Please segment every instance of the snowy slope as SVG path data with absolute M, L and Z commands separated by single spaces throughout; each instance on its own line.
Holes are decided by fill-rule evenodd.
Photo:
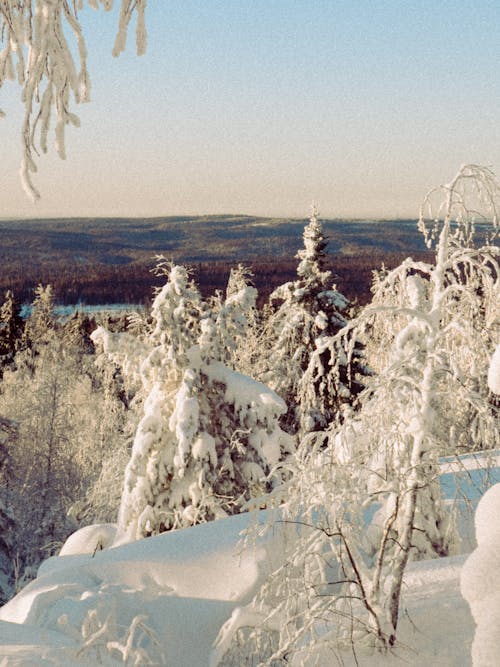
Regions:
M 243 545 L 241 535 L 253 519 L 249 513 L 103 550 L 96 550 L 97 546 L 112 543 L 114 527 L 109 525 L 84 528 L 70 538 L 59 556 L 47 560 L 40 568 L 38 577 L 0 610 L 0 666 L 5 667 L 93 665 L 146 664 L 186 667 L 208 666 L 213 645 L 220 628 L 236 608 L 247 603 L 265 577 L 284 556 L 295 535 L 295 528 L 280 525 L 255 544 Z M 383 656 L 359 651 L 339 655 L 324 653 L 317 656 L 319 665 L 343 664 L 376 667 L 388 665 L 432 665 L 438 667 L 466 667 L 471 664 L 470 656 L 475 626 L 467 603 L 460 594 L 460 576 L 466 555 L 410 564 L 406 574 L 398 645 L 392 654 Z M 475 546 L 469 541 L 473 531 L 473 511 L 461 513 L 461 533 L 468 536 L 464 545 L 468 551 Z M 480 457 L 463 461 L 462 473 L 479 479 L 483 474 Z M 444 460 L 442 467 L 445 493 L 453 496 L 461 483 L 449 484 L 453 465 Z M 259 524 L 266 522 L 266 512 L 259 512 Z
M 143 623 L 157 638 L 159 647 L 147 635 L 142 643 L 153 664 L 192 667 L 208 665 L 212 645 L 222 624 L 228 619 L 235 607 L 248 601 L 268 567 L 267 558 L 273 553 L 278 557 L 282 537 L 275 535 L 263 546 L 241 550 L 238 533 L 248 524 L 248 516 L 240 516 L 151 538 L 91 555 L 76 555 L 50 559 L 41 567 L 39 577 L 0 610 L 0 665 L 93 665 L 101 657 L 103 664 L 120 664 L 104 651 L 103 644 L 112 637 L 118 636 L 125 643 L 129 626 L 139 614 L 145 617 Z M 392 657 L 356 654 L 360 665 L 468 665 L 474 626 L 467 605 L 460 595 L 459 580 L 463 556 L 413 564 L 408 571 L 400 644 Z M 97 636 L 109 615 L 109 631 Z M 332 664 L 332 656 L 323 655 L 320 664 Z M 353 656 L 343 655 L 345 662 L 354 664 Z M 95 620 L 85 631 L 85 621 Z M 112 654 L 117 660 L 120 654 L 116 649 Z
M 158 648 L 148 635 L 143 642 L 153 663 L 190 667 L 207 664 L 212 644 L 220 628 L 237 605 L 246 603 L 251 597 L 274 559 L 272 552 L 283 542 L 281 537 L 271 535 L 263 545 L 243 549 L 239 533 L 248 526 L 250 515 L 241 515 L 212 523 L 174 532 L 91 554 L 53 557 L 41 566 L 38 577 L 0 610 L 0 665 L 46 665 L 94 664 L 99 654 L 104 655 L 103 642 L 116 634 L 126 637 L 128 628 L 138 615 L 145 617 L 142 623 L 159 640 Z M 73 538 L 73 551 L 93 549 L 92 534 L 84 528 L 83 542 Z M 104 625 L 109 615 L 109 631 L 92 640 L 92 635 Z M 102 529 L 95 527 L 94 538 L 102 535 Z M 86 640 L 88 647 L 77 655 Z

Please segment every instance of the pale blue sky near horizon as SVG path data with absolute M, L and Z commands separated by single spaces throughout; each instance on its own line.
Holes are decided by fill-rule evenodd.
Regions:
M 43 196 L 35 206 L 25 197 L 19 181 L 21 105 L 19 88 L 9 83 L 0 90 L 0 105 L 9 115 L 0 122 L 2 148 L 0 217 L 87 216 L 135 216 L 226 213 L 305 217 L 313 200 L 324 217 L 416 217 L 420 201 L 430 187 L 449 180 L 464 161 L 488 165 L 500 176 L 500 2 L 496 1 L 296 0 L 149 0 L 147 9 L 148 47 L 145 57 L 135 56 L 134 33 L 130 32 L 126 53 L 115 59 L 111 56 L 117 14 L 86 9 L 81 13 L 87 40 L 93 100 L 76 108 L 82 127 L 67 129 L 67 160 L 60 161 L 52 147 L 40 160 L 35 181 Z

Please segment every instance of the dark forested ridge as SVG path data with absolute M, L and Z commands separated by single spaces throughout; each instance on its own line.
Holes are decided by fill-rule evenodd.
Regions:
M 305 220 L 222 215 L 214 216 L 149 218 L 9 220 L 0 220 L 1 245 L 0 250 L 1 271 L 0 290 L 12 289 L 20 301 L 31 301 L 34 286 L 40 283 L 53 285 L 58 300 L 63 303 L 145 302 L 150 298 L 152 278 L 150 271 L 158 254 L 192 267 L 202 290 L 208 292 L 225 285 L 230 267 L 242 263 L 254 269 L 256 285 L 264 296 L 275 286 L 292 277 L 296 267 L 295 254 L 301 246 Z M 322 225 L 330 240 L 328 250 L 331 256 L 331 268 L 337 277 L 338 287 L 349 297 L 363 303 L 368 297 L 372 270 L 380 267 L 382 263 L 393 267 L 409 254 L 416 258 L 426 250 L 414 220 L 361 221 L 325 220 Z

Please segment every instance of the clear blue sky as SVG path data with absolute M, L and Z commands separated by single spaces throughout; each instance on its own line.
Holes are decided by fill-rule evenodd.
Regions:
M 44 198 L 35 206 L 26 199 L 19 182 L 21 108 L 18 89 L 11 83 L 0 91 L 0 105 L 9 115 L 1 121 L 0 216 L 89 215 L 158 215 L 212 213 L 240 213 L 305 217 L 314 199 L 323 216 L 376 217 L 416 216 L 421 198 L 430 187 L 449 180 L 464 161 L 487 164 L 500 176 L 500 4 L 498 0 L 415 1 L 350 0 L 149 0 L 147 13 L 148 45 L 146 56 L 136 58 L 132 30 L 126 53 L 117 59 L 111 57 L 117 13 L 83 11 L 93 89 L 91 103 L 77 108 L 83 126 L 67 129 L 67 161 L 58 160 L 53 149 L 40 160 L 36 181 Z

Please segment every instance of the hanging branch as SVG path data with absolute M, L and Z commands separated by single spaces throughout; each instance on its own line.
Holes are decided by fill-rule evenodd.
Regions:
M 51 119 L 55 117 L 55 147 L 60 158 L 65 159 L 65 131 L 67 125 L 80 126 L 79 118 L 71 110 L 73 103 L 77 104 L 90 101 L 90 80 L 87 68 L 87 49 L 78 14 L 83 7 L 83 0 L 0 0 L 0 89 L 6 80 L 16 80 L 22 90 L 21 97 L 25 110 L 21 131 L 23 152 L 20 169 L 21 182 L 26 193 L 35 201 L 41 198 L 31 176 L 38 171 L 36 161 L 41 152 L 47 153 L 47 139 Z M 136 33 L 137 55 L 143 55 L 146 46 L 145 12 L 147 0 L 122 0 L 118 31 L 112 55 L 117 56 L 125 49 L 127 30 L 133 14 L 137 14 Z M 101 4 L 106 11 L 112 9 L 114 0 L 87 0 L 90 7 L 97 10 Z M 77 63 L 72 52 L 75 46 L 78 53 Z M 74 44 L 68 42 L 67 36 L 72 36 Z M 5 116 L 4 112 L 0 110 L 0 117 Z

